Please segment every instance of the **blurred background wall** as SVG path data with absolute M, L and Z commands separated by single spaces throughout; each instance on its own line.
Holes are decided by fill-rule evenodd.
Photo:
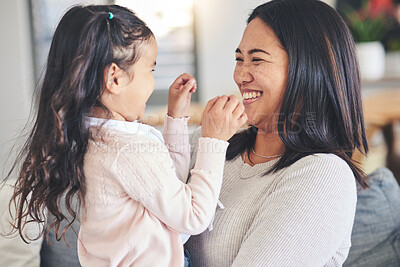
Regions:
M 13 157 L 8 157 L 12 154 L 11 149 L 15 142 L 16 138 L 20 133 L 27 120 L 31 105 L 31 98 L 35 81 L 33 74 L 33 60 L 30 25 L 30 17 L 27 2 L 22 0 L 8 1 L 2 0 L 2 5 L 7 10 L 0 18 L 0 78 L 1 82 L 0 113 L 0 171 L 2 179 L 6 171 L 10 165 L 10 161 Z

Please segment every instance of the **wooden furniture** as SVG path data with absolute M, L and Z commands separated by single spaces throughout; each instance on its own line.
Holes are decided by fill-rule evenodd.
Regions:
M 164 123 L 165 114 L 167 114 L 167 106 L 165 106 L 149 112 L 146 111 L 144 118 L 143 117 L 142 122 L 152 126 L 158 127 L 162 127 Z M 199 126 L 201 125 L 201 120 L 204 107 L 204 105 L 197 103 L 191 103 L 190 112 L 190 118 L 188 122 L 188 125 Z
M 400 156 L 396 155 L 394 131 L 393 124 L 400 121 L 400 88 L 394 89 L 387 89 L 369 94 L 363 98 L 363 104 L 364 116 L 366 127 L 366 133 L 368 141 L 370 141 L 374 134 L 379 131 L 382 131 L 387 147 L 387 166 L 396 176 L 400 176 Z M 362 164 L 365 159 L 362 154 L 357 151 L 354 155 L 354 159 L 358 161 Z

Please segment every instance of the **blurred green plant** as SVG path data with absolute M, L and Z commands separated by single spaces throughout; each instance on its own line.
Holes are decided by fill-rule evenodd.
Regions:
M 400 51 L 400 37 L 395 38 L 394 36 L 393 38 L 389 39 L 389 41 L 387 43 L 387 51 Z
M 382 40 L 390 29 L 391 25 L 391 16 L 384 10 L 378 10 L 371 4 L 371 0 L 364 0 L 362 6 L 357 11 L 348 4 L 345 11 L 345 20 L 349 27 L 357 43 L 358 42 L 363 42 L 382 41 Z

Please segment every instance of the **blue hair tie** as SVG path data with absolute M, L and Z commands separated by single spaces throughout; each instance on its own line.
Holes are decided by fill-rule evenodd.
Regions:
M 110 20 L 113 19 L 114 15 L 112 14 L 114 13 L 108 12 L 109 14 L 109 18 Z

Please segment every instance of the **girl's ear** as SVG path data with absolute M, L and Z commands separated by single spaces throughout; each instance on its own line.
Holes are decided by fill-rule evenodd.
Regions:
M 105 87 L 108 92 L 109 93 L 115 95 L 119 95 L 121 91 L 121 86 L 120 86 L 122 74 L 123 74 L 123 69 L 119 68 L 117 64 L 113 63 L 109 64 L 104 70 L 104 74 L 103 75 L 104 79 Z

